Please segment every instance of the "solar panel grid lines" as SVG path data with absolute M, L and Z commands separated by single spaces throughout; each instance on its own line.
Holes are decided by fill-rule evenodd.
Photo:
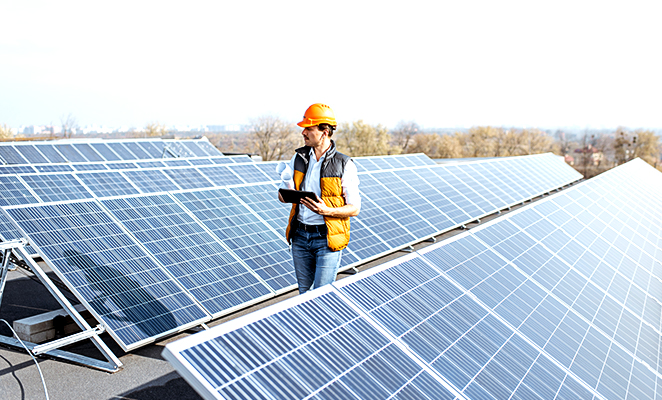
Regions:
M 395 266 L 378 270 L 374 272 L 388 275 L 377 279 L 382 285 L 358 287 L 351 293 L 356 302 L 374 310 L 368 312 L 406 344 L 414 352 L 433 368 L 471 398 L 507 398 L 522 387 L 522 381 L 535 365 L 542 353 L 531 350 L 533 346 L 510 329 L 504 327 L 508 325 L 501 320 L 500 334 L 487 333 L 497 327 L 500 319 L 484 310 L 476 315 L 478 299 L 473 297 L 475 303 L 473 312 L 466 308 L 470 303 L 461 300 L 472 293 L 463 293 L 462 287 L 444 279 L 440 271 L 434 272 L 434 264 L 424 267 L 426 260 L 415 255 L 408 258 L 404 257 L 402 262 L 396 260 Z M 442 314 L 447 316 L 441 318 L 460 331 L 446 330 L 444 335 L 438 337 L 439 319 Z M 440 279 L 447 283 L 434 290 L 423 289 L 427 285 Z M 452 367 L 466 371 L 471 370 L 470 375 L 460 378 L 462 374 L 453 376 Z M 378 288 L 388 288 L 392 291 L 381 298 L 373 291 Z M 445 348 L 451 359 L 435 354 Z M 344 280 L 334 284 L 338 286 L 350 286 L 352 282 Z M 451 308 L 458 303 L 460 312 L 443 312 Z M 446 292 L 444 301 L 434 300 L 434 296 Z M 522 355 L 531 354 L 527 367 Z M 516 357 L 505 355 L 512 354 L 513 349 L 519 349 Z M 522 352 L 522 346 L 528 346 L 529 350 Z M 376 309 L 387 307 L 381 314 Z M 380 300 L 371 303 L 368 297 Z M 356 280 L 366 281 L 367 276 Z M 409 262 L 411 267 L 402 269 Z M 514 372 L 520 369 L 519 376 Z M 513 365 L 520 366 L 513 370 Z
M 279 162 L 275 161 L 273 162 L 265 162 L 255 163 L 256 166 L 266 175 L 272 180 L 275 181 L 279 181 L 281 180 L 280 175 L 276 172 L 276 168 Z
M 74 168 L 70 165 L 66 164 L 43 164 L 41 165 L 35 165 L 35 170 L 40 173 L 59 172 L 74 172 Z
M 75 149 L 71 143 L 58 143 L 53 145 L 64 157 L 68 162 L 89 162 L 89 160 L 85 157 L 76 149 Z
M 138 168 L 137 164 L 130 162 L 109 162 L 105 164 L 110 170 L 117 170 L 134 169 L 138 169 Z
M 105 144 L 116 154 L 120 157 L 120 160 L 131 161 L 136 160 L 139 158 L 133 154 L 126 146 L 124 146 L 123 142 L 106 142 Z
M 25 173 L 35 173 L 36 171 L 34 167 L 29 165 L 18 165 L 14 166 L 10 165 L 0 165 L 0 175 L 11 175 Z
M 85 143 L 73 143 L 72 146 L 76 148 L 80 153 L 84 155 L 87 160 L 91 162 L 98 162 L 107 161 L 97 152 L 96 152 L 94 148 L 89 145 L 91 144 Z
M 0 206 L 18 205 L 25 204 L 38 203 L 39 200 L 34 193 L 26 184 L 15 175 L 2 175 L 0 178 Z
M 96 150 L 104 159 L 106 161 L 122 161 L 122 157 L 121 157 L 110 147 L 106 143 L 100 142 L 102 143 L 90 143 L 90 146 Z
M 67 161 L 61 153 L 51 144 L 36 144 L 35 147 L 42 154 L 47 158 L 50 163 L 63 163 Z
M 24 206 L 4 207 L 3 211 L 17 226 L 22 236 L 26 237 L 42 258 L 99 322 L 103 323 L 109 333 L 125 351 L 150 343 L 157 339 L 189 328 L 209 320 L 209 316 L 154 258 L 147 254 L 95 200 L 62 202 Z
M 175 192 L 171 195 L 195 216 L 245 263 L 254 271 L 278 294 L 294 288 L 296 282 L 288 246 L 282 234 L 277 233 L 252 210 L 225 188 Z
M 126 195 L 138 194 L 140 193 L 139 189 L 135 186 L 119 171 L 99 171 L 97 172 L 78 172 L 74 174 L 89 191 L 99 198 Z
M 372 325 L 344 302 L 330 286 L 286 301 L 287 309 L 273 306 L 235 320 L 204 335 L 188 338 L 190 343 L 176 342 L 168 345 L 163 354 L 198 390 L 207 399 L 248 398 L 366 398 L 370 396 L 385 398 L 390 394 L 407 398 L 425 398 L 452 399 L 456 397 L 423 366 L 405 355 L 403 347 L 388 340 Z M 252 360 L 243 357 L 238 350 L 250 348 L 263 350 L 268 343 L 280 343 L 276 348 L 257 352 L 259 358 Z M 330 313 L 335 316 L 332 323 L 317 318 L 319 313 Z M 216 331 L 223 331 L 234 340 L 215 340 Z M 205 357 L 211 357 L 211 368 L 207 368 Z M 348 341 L 350 349 L 344 351 L 344 341 Z
M 188 167 L 193 165 L 187 161 L 189 160 L 185 159 L 182 159 L 178 158 L 176 159 L 167 159 L 160 161 L 167 167 L 184 167 L 182 166 Z
M 192 189 L 211 188 L 215 186 L 210 180 L 200 173 L 199 169 L 192 167 L 175 167 L 163 169 L 163 172 L 171 178 L 177 185 L 183 189 Z
M 100 163 L 72 163 L 71 165 L 74 170 L 83 172 L 86 171 L 106 171 L 110 169 L 104 164 Z
M 31 191 L 42 202 L 51 202 L 94 198 L 93 194 L 84 187 L 79 180 L 78 181 L 72 173 L 41 173 L 39 174 L 27 174 L 19 175 L 19 177 Z
M 228 165 L 228 168 L 232 171 L 238 176 L 246 183 L 255 183 L 268 182 L 272 180 L 270 176 L 269 176 L 259 168 L 257 167 L 255 163 L 243 163 L 241 164 L 236 164 Z
M 165 192 L 181 190 L 181 188 L 167 175 L 160 169 L 141 169 L 139 170 L 126 170 L 122 171 L 123 176 L 143 193 L 150 193 Z
M 242 184 L 244 183 L 242 179 L 226 165 L 216 165 L 214 166 L 206 166 L 198 167 L 198 171 L 217 187 L 224 187 L 229 185 Z
M 469 164 L 460 164 L 456 165 L 450 165 L 444 166 L 444 169 L 461 182 L 465 184 L 475 192 L 480 197 L 474 197 L 474 199 L 479 199 L 477 205 L 486 213 L 492 210 L 498 210 L 507 207 L 507 202 L 504 200 L 499 198 L 485 185 L 486 181 L 483 179 L 479 182 L 476 177 L 467 173 L 467 170 L 472 166 Z
M 29 163 L 34 164 L 47 163 L 50 161 L 33 145 L 16 145 L 15 148 Z
M 99 201 L 151 255 L 155 257 L 186 290 L 215 318 L 247 306 L 275 295 L 259 277 L 244 264 L 191 214 L 182 207 L 169 194 L 156 194 L 106 199 Z
M 4 164 L 28 164 L 28 161 L 17 151 L 15 147 L 10 145 L 0 146 L 0 158 Z
M 151 154 L 146 151 L 138 142 L 130 141 L 128 141 L 123 142 L 123 143 L 126 148 L 140 160 L 143 159 L 150 159 L 154 158 Z
M 438 232 L 437 228 L 421 216 L 411 204 L 405 202 L 402 198 L 405 198 L 411 202 L 418 201 L 418 205 L 422 205 L 422 195 L 409 190 L 404 182 L 396 177 L 391 171 L 386 172 L 374 172 L 360 176 L 361 182 L 359 186 L 362 198 L 372 199 L 372 203 L 392 218 L 416 240 L 418 237 L 422 239 L 434 236 Z M 360 213 L 356 218 L 362 220 Z M 397 190 L 399 194 L 398 196 L 393 192 Z M 398 187 L 394 187 L 397 183 Z

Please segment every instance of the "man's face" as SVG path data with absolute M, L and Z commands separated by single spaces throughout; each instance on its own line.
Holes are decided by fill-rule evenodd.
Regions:
M 311 127 L 307 127 L 303 129 L 302 134 L 306 146 L 315 147 L 322 143 L 326 135 L 326 131 L 320 131 L 316 125 Z

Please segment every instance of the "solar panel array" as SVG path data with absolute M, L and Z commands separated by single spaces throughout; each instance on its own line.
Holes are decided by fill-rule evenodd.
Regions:
M 417 398 L 518 399 L 653 399 L 662 397 L 662 365 L 659 355 L 662 337 L 662 175 L 639 159 L 576 186 L 449 239 L 338 282 L 167 345 L 163 355 L 204 398 L 329 399 Z
M 27 237 L 55 272 L 77 295 L 99 321 L 105 324 L 126 351 L 199 321 L 217 317 L 294 288 L 296 284 L 289 247 L 283 235 L 290 207 L 276 200 L 275 163 L 265 163 L 269 169 L 244 157 L 213 157 L 145 161 L 83 162 L 70 164 L 76 170 L 63 173 L 22 173 L 3 176 L 11 187 L 4 199 L 8 214 L 2 217 L 15 219 L 16 227 L 7 221 L 1 225 L 0 234 L 4 240 Z M 440 176 L 445 168 L 420 155 L 389 157 L 358 158 L 358 164 L 370 159 L 371 172 L 365 166 L 360 174 L 363 202 L 361 216 L 352 220 L 352 241 L 343 256 L 343 268 L 349 268 L 499 210 L 487 207 L 466 212 L 436 188 L 445 183 Z M 172 311 L 175 328 L 169 324 L 144 327 L 127 315 L 130 307 L 124 298 L 111 305 L 96 298 L 109 295 L 90 283 L 65 272 L 56 254 L 43 253 L 45 248 L 54 253 L 58 248 L 65 249 L 103 269 L 115 269 L 112 261 L 107 265 L 103 260 L 120 260 L 140 268 L 147 265 L 151 278 L 138 283 L 167 285 L 170 291 L 155 290 L 161 293 L 183 293 L 198 307 L 188 320 L 180 316 L 184 303 L 172 303 L 155 296 L 137 302 L 144 305 L 147 319 Z M 511 185 L 499 185 L 502 190 L 520 192 L 516 197 L 520 202 L 578 179 L 579 175 L 553 155 L 537 155 L 516 159 L 492 161 L 483 168 L 491 172 L 499 166 L 503 180 L 510 179 Z M 103 230 L 77 230 L 62 239 L 40 229 L 51 224 L 65 228 L 68 221 L 75 227 L 97 222 L 99 218 L 107 224 Z M 535 178 L 536 172 L 556 168 L 561 165 L 560 175 Z M 123 252 L 114 244 L 119 239 L 142 252 Z M 200 155 L 192 145 L 171 146 L 188 155 Z M 469 186 L 457 190 L 459 197 L 477 196 Z M 94 220 L 87 214 L 91 203 L 100 209 Z M 536 184 L 520 187 L 521 173 Z M 135 286 L 133 282 L 118 281 L 121 291 Z M 208 160 L 214 164 L 195 166 L 191 160 Z M 128 323 L 129 328 L 112 323 L 113 317 Z M 163 309 L 153 308 L 153 298 L 162 303 Z M 132 144 L 118 142 L 128 152 Z M 92 142 L 81 154 L 97 147 Z M 137 332 L 130 337 L 123 333 L 127 329 Z M 44 207 L 35 203 L 46 203 L 58 207 Z M 96 259 L 97 255 L 107 253 L 109 257 Z M 93 242 L 95 247 L 85 246 L 86 241 Z M 39 223 L 30 223 L 31 214 Z M 124 154 L 116 148 L 112 154 Z M 85 284 L 89 293 L 82 293 Z M 47 164 L 54 167 L 67 164 Z M 110 231 L 117 236 L 108 238 Z

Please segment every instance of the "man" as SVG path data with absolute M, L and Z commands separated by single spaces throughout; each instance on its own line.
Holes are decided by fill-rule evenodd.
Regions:
M 302 134 L 305 146 L 297 149 L 289 164 L 293 174 L 294 189 L 314 192 L 317 196 L 317 201 L 305 198 L 298 204 L 293 204 L 286 232 L 287 239 L 292 245 L 292 256 L 300 293 L 331 283 L 335 280 L 341 259 L 341 251 L 348 245 L 350 234 L 350 225 L 349 218 L 358 215 L 361 201 L 358 188 L 359 183 L 356 166 L 350 157 L 337 152 L 335 144 L 331 138 L 336 127 L 335 115 L 330 107 L 324 104 L 316 103 L 307 108 L 302 121 L 297 124 L 303 128 Z M 283 198 L 279 195 L 279 201 L 284 202 Z

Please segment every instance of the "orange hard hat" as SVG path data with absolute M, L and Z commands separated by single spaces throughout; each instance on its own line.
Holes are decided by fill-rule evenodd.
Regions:
M 304 128 L 318 125 L 324 123 L 328 124 L 335 127 L 337 125 L 334 113 L 332 109 L 327 105 L 321 103 L 317 103 L 312 105 L 307 109 L 301 122 L 297 123 L 297 125 Z

